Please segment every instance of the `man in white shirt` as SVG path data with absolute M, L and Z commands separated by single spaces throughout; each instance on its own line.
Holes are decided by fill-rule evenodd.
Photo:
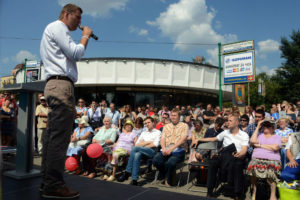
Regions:
M 299 180 L 300 178 L 300 132 L 296 132 L 289 137 L 288 142 L 286 146 L 287 153 L 287 157 L 289 161 L 285 167 L 281 174 L 281 179 L 288 182 L 291 182 L 295 180 Z
M 243 168 L 245 164 L 244 159 L 248 149 L 249 141 L 249 137 L 247 133 L 239 129 L 239 118 L 231 114 L 228 118 L 228 127 L 229 129 L 222 132 L 215 137 L 211 138 L 201 138 L 199 142 L 208 142 L 223 141 L 223 150 L 220 155 L 217 159 L 211 159 L 208 170 L 207 187 L 208 189 L 207 196 L 210 197 L 213 195 L 213 190 L 215 186 L 218 169 L 220 168 L 221 172 L 221 180 L 225 181 L 234 186 L 234 199 L 238 199 L 241 197 L 243 189 Z
M 76 62 L 83 56 L 92 32 L 89 27 L 83 27 L 82 37 L 78 45 L 71 39 L 70 31 L 75 31 L 81 22 L 82 9 L 74 4 L 68 4 L 63 7 L 58 20 L 51 23 L 45 28 L 42 38 L 40 48 L 40 54 L 44 65 L 45 75 L 47 81 L 44 92 L 49 107 L 48 120 L 48 129 L 46 134 L 44 134 L 43 142 L 42 165 L 41 171 L 42 175 L 42 183 L 40 189 L 44 198 L 75 198 L 79 196 L 79 192 L 71 191 L 67 188 L 63 179 L 64 167 L 66 153 L 70 139 L 75 113 L 74 82 L 76 82 L 78 77 Z
M 126 169 L 124 173 L 118 180 L 120 182 L 127 180 L 131 173 L 132 179 L 131 185 L 137 185 L 137 181 L 139 176 L 140 162 L 141 158 L 153 158 L 155 154 L 155 148 L 159 146 L 161 133 L 160 131 L 154 128 L 154 119 L 151 117 L 147 117 L 144 121 L 145 124 L 147 128 L 147 131 L 143 131 L 137 141 L 135 146 L 132 150 L 128 161 Z
M 121 116 L 119 112 L 119 110 L 118 112 L 115 108 L 115 104 L 114 103 L 110 103 L 110 109 L 106 114 L 106 115 L 104 116 L 109 117 L 112 119 L 112 124 L 116 125 L 114 126 L 120 129 L 120 120 Z

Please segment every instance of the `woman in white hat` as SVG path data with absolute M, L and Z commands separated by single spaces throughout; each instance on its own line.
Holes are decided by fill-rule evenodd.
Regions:
M 70 143 L 67 152 L 67 157 L 72 156 L 76 158 L 79 162 L 80 154 L 80 153 L 83 148 L 83 146 L 90 142 L 93 131 L 93 129 L 89 126 L 88 121 L 88 117 L 86 116 L 82 116 L 82 117 L 78 119 L 78 126 L 79 127 L 75 128 L 74 132 L 71 136 Z M 75 174 L 79 174 L 81 170 L 77 170 Z

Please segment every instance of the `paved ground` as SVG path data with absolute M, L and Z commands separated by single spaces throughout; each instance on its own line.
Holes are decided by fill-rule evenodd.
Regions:
M 205 186 L 201 187 L 197 186 L 190 187 L 192 186 L 192 182 L 190 181 L 187 185 L 188 168 L 187 164 L 183 169 L 182 177 L 181 182 L 179 187 L 166 187 L 161 184 L 159 180 L 155 183 L 153 183 L 153 181 L 155 174 L 154 172 L 150 173 L 146 175 L 145 174 L 140 177 L 139 181 L 142 186 L 140 187 L 149 188 L 156 188 L 160 190 L 184 194 L 194 195 L 204 197 L 206 196 L 206 192 L 207 190 Z M 41 157 L 35 157 L 34 160 L 34 165 L 39 166 L 41 165 Z M 221 194 L 216 198 L 221 199 L 232 199 L 229 197 Z M 98 173 L 97 175 L 98 175 L 95 179 L 95 180 L 104 181 L 100 179 L 103 177 L 102 173 Z M 129 180 L 122 183 L 115 181 L 115 183 L 128 185 L 131 181 Z M 246 194 L 246 199 L 251 199 L 249 189 L 248 190 Z M 177 180 L 175 181 L 178 181 L 179 175 L 178 177 L 179 170 L 178 168 L 177 173 Z M 199 191 L 189 191 L 188 188 L 192 189 L 193 190 L 201 190 Z M 78 175 L 74 175 L 72 176 L 76 176 Z

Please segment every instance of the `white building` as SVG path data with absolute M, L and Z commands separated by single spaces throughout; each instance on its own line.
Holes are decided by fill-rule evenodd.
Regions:
M 75 84 L 75 94 L 77 98 L 82 98 L 89 102 L 92 100 L 98 100 L 105 99 L 109 102 L 115 102 L 118 107 L 128 103 L 133 106 L 149 104 L 159 106 L 163 104 L 172 106 L 177 104 L 182 105 L 193 105 L 199 102 L 207 103 L 218 104 L 219 82 L 219 76 L 218 67 L 210 65 L 206 65 L 183 61 L 158 59 L 138 58 L 85 58 L 77 63 L 78 69 L 78 80 Z M 232 97 L 232 85 L 222 85 L 223 95 L 223 100 L 229 101 Z M 24 78 L 24 74 L 21 70 L 16 77 L 17 82 L 23 82 Z M 43 80 L 43 66 L 41 76 Z

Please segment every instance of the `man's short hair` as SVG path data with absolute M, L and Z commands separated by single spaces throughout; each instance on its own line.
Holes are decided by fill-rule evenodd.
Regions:
M 74 4 L 66 4 L 62 9 L 60 13 L 59 18 L 60 20 L 63 19 L 64 13 L 66 12 L 73 13 L 77 11 L 78 9 L 82 15 L 82 11 L 83 12 L 81 8 Z
M 165 112 L 164 114 L 163 112 L 163 115 L 167 115 L 169 119 L 169 114 Z
M 172 109 L 171 113 L 177 113 L 179 117 L 180 115 L 180 110 L 176 108 L 175 108 L 173 109 Z
M 244 114 L 239 118 L 247 120 L 249 123 L 249 116 L 246 114 Z
M 223 118 L 219 117 L 217 117 L 215 121 L 215 125 L 216 123 L 217 125 L 222 126 L 224 124 L 225 120 Z
M 265 115 L 265 111 L 261 109 L 258 109 L 254 112 L 260 114 L 263 116 L 264 119 Z
M 153 119 L 155 118 L 150 117 L 146 117 L 144 120 L 144 122 L 149 119 L 153 124 L 155 120 Z

